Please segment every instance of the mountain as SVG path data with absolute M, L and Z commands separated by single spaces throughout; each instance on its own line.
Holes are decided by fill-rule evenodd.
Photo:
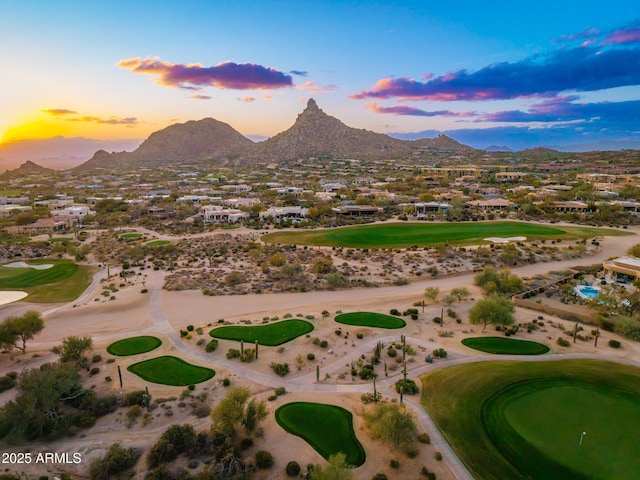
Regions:
M 104 169 L 153 165 L 178 161 L 194 161 L 235 157 L 246 151 L 254 143 L 227 124 L 211 118 L 206 118 L 198 121 L 191 121 L 181 124 L 175 124 L 153 133 L 133 152 L 108 153 L 103 150 L 96 152 L 92 158 L 75 169 L 77 171 L 89 171 L 97 168 Z
M 486 147 L 484 150 L 488 152 L 512 152 L 515 150 L 513 150 L 507 146 L 504 146 L 493 145 Z
M 141 139 L 104 140 L 78 137 L 66 137 L 58 136 L 44 139 L 30 139 L 12 140 L 0 142 L 0 171 L 7 169 L 14 169 L 27 161 L 31 161 L 45 167 L 57 169 L 67 169 L 72 168 L 84 162 L 99 149 L 111 151 L 133 150 L 140 145 Z
M 36 175 L 50 173 L 55 172 L 55 169 L 46 168 L 35 163 L 30 161 L 27 161 L 21 165 L 17 169 L 5 171 L 0 177 L 0 178 L 4 179 L 8 179 L 22 177 L 30 175 Z
M 374 159 L 407 156 L 419 149 L 429 148 L 446 149 L 468 149 L 449 138 L 424 139 L 416 141 L 405 141 L 371 131 L 349 127 L 334 117 L 328 115 L 319 108 L 315 100 L 310 99 L 305 109 L 297 118 L 295 122 L 289 129 L 253 146 L 243 157 L 248 160 L 262 161 L 286 160 L 328 155 L 344 158 L 365 158 Z

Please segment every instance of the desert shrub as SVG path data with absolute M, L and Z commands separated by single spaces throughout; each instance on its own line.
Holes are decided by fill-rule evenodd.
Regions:
M 322 340 L 319 345 L 320 345 L 321 348 L 326 348 L 328 345 L 328 341 L 324 340 Z
M 367 364 L 361 368 L 361 369 L 358 374 L 362 380 L 365 380 L 370 379 L 376 376 L 373 365 Z
M 138 460 L 140 453 L 134 448 L 123 448 L 117 443 L 111 446 L 105 456 L 97 459 L 92 462 L 90 466 L 89 473 L 91 480 L 107 480 L 112 477 L 125 478 L 130 478 L 131 475 L 121 475 L 134 467 Z
M 390 467 L 394 469 L 398 469 L 400 465 L 400 464 L 397 460 L 393 459 L 391 459 L 389 463 Z
M 419 442 L 425 444 L 430 444 L 431 442 L 431 440 L 429 434 L 425 433 L 422 433 L 417 436 L 418 443 Z
M 390 310 L 390 314 L 393 315 L 397 316 L 401 314 L 400 313 L 396 308 L 394 308 Z
M 363 334 L 361 333 L 357 333 L 356 336 L 358 339 L 362 339 L 363 338 Z
M 227 351 L 226 355 L 227 359 L 231 359 L 240 357 L 241 355 L 240 350 L 231 348 Z
M 396 393 L 400 393 L 402 387 L 402 389 L 404 394 L 413 395 L 418 393 L 419 389 L 415 381 L 408 379 L 400 379 L 395 384 Z
M 255 349 L 251 348 L 245 348 L 243 353 L 240 358 L 242 362 L 248 363 L 252 362 L 255 358 Z
M 437 316 L 433 318 L 433 322 L 437 324 L 441 324 L 442 322 L 441 318 L 438 316 Z
M 372 478 L 372 480 L 388 480 L 388 478 L 386 474 L 384 473 L 376 473 Z
M 214 339 L 212 339 L 212 340 L 208 342 L 205 348 L 206 352 L 212 352 L 216 350 L 218 345 L 218 340 Z
M 445 358 L 447 357 L 447 353 L 445 349 L 441 348 L 437 349 L 432 352 L 433 357 L 440 358 Z
M 275 373 L 279 376 L 283 377 L 289 373 L 289 364 L 287 363 L 273 363 L 272 362 L 271 367 Z
M 98 367 L 94 367 L 90 369 L 89 374 L 92 376 L 97 374 L 100 373 L 100 368 Z
M 286 466 L 285 470 L 287 475 L 291 477 L 298 476 L 301 470 L 301 468 L 297 461 L 290 461 Z
M 287 392 L 285 387 L 279 387 L 275 389 L 274 392 L 277 396 L 280 396 L 286 394 Z
M 13 388 L 16 384 L 16 380 L 15 380 L 8 376 L 2 376 L 4 377 L 0 377 L 0 393 L 10 389 Z
M 415 445 L 411 444 L 407 444 L 405 447 L 405 452 L 408 457 L 412 459 L 415 458 L 419 455 L 419 450 Z
M 261 451 L 256 452 L 255 456 L 256 466 L 260 469 L 265 469 L 269 468 L 273 465 L 274 461 L 272 454 L 270 452 L 263 450 L 259 450 Z
M 308 353 L 307 356 L 307 360 L 310 360 L 311 361 L 315 359 L 315 355 L 312 353 Z
M 440 454 L 442 453 L 438 451 L 436 452 L 435 453 L 435 457 L 436 461 L 441 461 L 443 458 L 442 454 Z
M 621 343 L 619 341 L 615 340 L 609 340 L 609 346 L 617 349 L 621 347 Z
M 192 414 L 198 418 L 204 418 L 209 416 L 211 412 L 211 407 L 205 403 L 203 402 L 195 402 L 192 409 Z
M 190 332 L 194 331 L 195 328 L 193 324 L 192 326 L 191 324 L 186 327 L 188 329 L 186 330 Z
M 222 382 L 223 386 L 228 387 L 231 383 L 230 379 L 228 378 L 224 378 Z
M 254 443 L 252 438 L 242 438 L 240 442 L 240 450 L 243 451 L 247 450 L 252 447 Z
M 144 406 L 146 399 L 146 392 L 143 390 L 137 390 L 130 393 L 126 395 L 124 403 L 125 406 L 139 405 Z
M 18 373 L 15 371 L 11 371 L 6 373 L 6 376 L 12 379 L 16 380 L 18 376 Z
M 570 346 L 570 342 L 567 340 L 561 337 L 558 337 L 556 344 L 562 347 L 568 347 Z
M 397 355 L 397 350 L 393 347 L 389 347 L 387 353 L 389 357 L 396 357 Z
M 161 436 L 159 440 L 150 448 L 147 460 L 150 468 L 172 461 L 181 454 L 190 452 L 197 446 L 197 439 L 195 431 L 192 425 L 173 425 L 166 430 Z
M 97 363 L 101 361 L 102 359 L 101 355 L 99 354 L 94 354 L 92 358 L 92 363 Z

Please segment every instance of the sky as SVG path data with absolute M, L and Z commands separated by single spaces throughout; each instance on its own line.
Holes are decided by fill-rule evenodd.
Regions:
M 640 7 L 636 0 L 515 2 L 511 1 L 295 1 L 70 1 L 0 0 L 0 163 L 3 147 L 22 142 L 82 138 L 129 145 L 170 124 L 209 117 L 225 122 L 251 138 L 265 138 L 287 129 L 312 96 L 324 111 L 353 127 L 414 137 L 444 133 L 479 148 L 494 144 L 522 148 L 538 145 L 567 145 L 608 141 L 640 142 Z

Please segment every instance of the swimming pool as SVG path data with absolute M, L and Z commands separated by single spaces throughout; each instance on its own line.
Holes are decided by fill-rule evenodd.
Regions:
M 577 285 L 574 289 L 575 294 L 584 299 L 592 299 L 598 296 L 600 290 L 598 287 L 582 285 Z

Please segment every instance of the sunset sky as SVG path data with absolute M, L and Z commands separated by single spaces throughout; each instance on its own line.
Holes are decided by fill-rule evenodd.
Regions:
M 640 11 L 637 0 L 527 2 L 499 1 L 419 1 L 389 2 L 367 1 L 64 1 L 0 0 L 0 145 L 27 139 L 86 137 L 92 139 L 143 139 L 154 131 L 177 122 L 210 117 L 228 123 L 245 135 L 268 137 L 289 127 L 311 96 L 325 112 L 352 126 L 384 133 L 445 132 L 478 148 L 497 143 L 521 147 L 527 142 L 546 145 L 583 143 L 604 140 L 640 140 Z

